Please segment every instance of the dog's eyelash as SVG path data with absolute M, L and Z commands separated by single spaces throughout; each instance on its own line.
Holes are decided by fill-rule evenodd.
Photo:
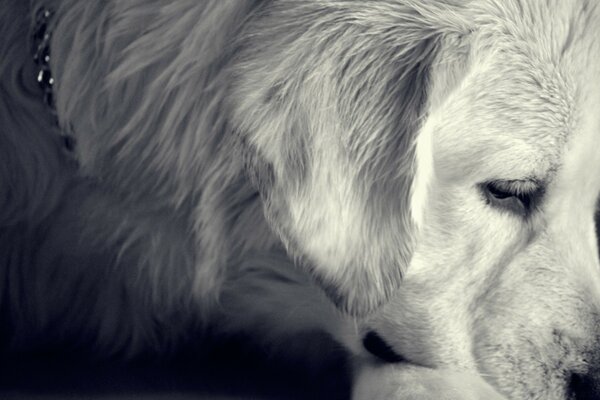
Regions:
M 510 197 L 515 197 L 519 199 L 524 202 L 529 202 L 529 197 L 531 192 L 527 190 L 523 190 L 523 188 L 517 185 L 500 181 L 495 182 L 491 182 L 487 184 L 487 189 L 495 198 L 502 199 Z

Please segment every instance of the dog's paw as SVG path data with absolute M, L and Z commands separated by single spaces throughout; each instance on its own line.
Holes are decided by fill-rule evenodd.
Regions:
M 383 365 L 363 365 L 356 376 L 353 391 L 353 400 L 463 400 L 506 400 L 498 393 L 480 377 L 468 373 L 445 370 L 437 370 L 405 364 L 387 364 Z

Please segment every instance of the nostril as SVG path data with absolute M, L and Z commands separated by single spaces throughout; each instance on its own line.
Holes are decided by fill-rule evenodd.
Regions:
M 574 398 L 576 400 L 595 400 L 600 399 L 600 381 L 595 374 L 572 374 L 569 385 L 570 393 Z
M 391 346 L 386 343 L 377 333 L 373 331 L 369 331 L 364 337 L 362 342 L 365 349 L 370 353 L 382 360 L 386 362 L 393 363 L 404 361 L 403 357 L 399 355 L 393 350 Z

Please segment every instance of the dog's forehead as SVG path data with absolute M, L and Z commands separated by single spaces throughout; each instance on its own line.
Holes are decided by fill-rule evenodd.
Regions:
M 504 8 L 480 10 L 488 13 L 478 17 L 478 30 L 472 33 L 471 50 L 464 77 L 458 86 L 432 114 L 426 126 L 433 131 L 433 152 L 437 169 L 451 178 L 478 174 L 480 179 L 498 178 L 513 179 L 535 178 L 544 180 L 554 173 L 563 162 L 561 150 L 583 130 L 593 130 L 596 125 L 589 119 L 598 119 L 597 114 L 589 109 L 597 104 L 600 91 L 598 84 L 600 54 L 598 40 L 600 36 L 597 9 L 591 10 L 587 2 L 557 2 L 551 8 L 534 2 L 507 1 Z
M 436 170 L 451 174 L 455 172 L 460 176 L 479 173 L 491 175 L 480 178 L 513 179 L 535 178 L 543 181 L 549 172 L 555 170 L 560 162 L 560 150 L 575 129 L 577 117 L 577 108 L 573 101 L 577 88 L 569 81 L 562 79 L 555 70 L 546 74 L 535 71 L 544 79 L 538 80 L 525 69 L 521 70 L 512 66 L 506 69 L 494 62 L 488 65 L 479 65 L 463 83 L 462 88 L 451 95 L 445 105 L 432 117 L 434 128 L 432 144 Z

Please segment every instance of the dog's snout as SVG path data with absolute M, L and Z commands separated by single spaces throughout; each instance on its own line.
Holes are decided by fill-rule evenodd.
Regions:
M 596 371 L 595 373 L 579 374 L 576 373 L 572 375 L 569 384 L 570 398 L 576 400 L 593 400 L 600 399 L 600 371 Z
M 363 347 L 370 353 L 379 359 L 386 362 L 393 363 L 404 361 L 403 357 L 396 353 L 390 345 L 384 341 L 382 337 L 374 331 L 369 331 L 364 337 L 362 341 Z

